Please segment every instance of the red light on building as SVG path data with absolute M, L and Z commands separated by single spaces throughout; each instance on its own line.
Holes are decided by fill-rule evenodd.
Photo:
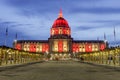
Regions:
M 43 42 L 42 47 L 42 52 L 46 52 L 46 46 Z
M 49 36 L 48 40 L 17 40 L 17 42 L 15 42 L 14 47 L 19 50 L 22 50 L 32 52 L 49 53 L 62 53 L 64 54 L 69 53 L 67 54 L 72 53 L 76 53 L 91 52 L 103 50 L 108 47 L 105 41 L 101 40 L 74 40 L 71 36 L 71 29 L 69 25 L 68 24 L 67 20 L 65 20 L 62 14 L 62 11 L 60 11 L 58 18 L 55 20 L 50 30 L 50 38 Z
M 76 44 L 76 52 L 79 52 L 79 44 Z
M 92 44 L 90 43 L 86 43 L 85 46 L 85 51 L 88 52 L 92 52 Z
M 30 52 L 36 52 L 36 44 L 32 43 L 30 45 Z
M 75 52 L 75 44 L 73 44 L 72 47 L 72 51 Z
M 70 28 L 67 21 L 62 17 L 64 16 L 59 16 L 54 22 L 51 29 L 52 30 L 51 33 L 53 38 L 54 36 L 55 35 L 66 35 L 70 36 Z M 61 11 L 59 15 L 63 14 L 62 13 Z
M 105 44 L 100 44 L 100 50 L 104 50 L 105 48 Z
M 58 45 L 58 52 L 63 52 L 63 41 L 61 40 L 59 40 Z
M 45 52 L 49 52 L 49 46 L 46 42 L 45 47 Z
M 54 34 L 57 35 L 59 31 L 58 32 L 58 28 L 55 28 L 55 30 Z
M 21 44 L 16 44 L 15 49 L 21 50 Z
M 79 52 L 79 44 L 74 43 L 72 46 L 73 53 L 74 52 Z
M 63 29 L 63 34 L 66 34 L 66 28 Z

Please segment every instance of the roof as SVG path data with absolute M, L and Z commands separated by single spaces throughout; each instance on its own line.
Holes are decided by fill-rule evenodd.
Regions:
M 8 46 L 2 45 L 0 45 L 0 48 L 12 48 L 13 50 L 13 48 Z
M 30 42 L 37 42 L 44 43 L 48 43 L 48 40 L 17 40 L 17 43 Z
M 104 41 L 102 40 L 73 40 L 73 43 L 104 43 Z
M 64 27 L 69 28 L 68 22 L 62 17 L 58 17 L 60 18 L 57 18 L 54 22 L 52 26 L 52 28 L 60 27 Z

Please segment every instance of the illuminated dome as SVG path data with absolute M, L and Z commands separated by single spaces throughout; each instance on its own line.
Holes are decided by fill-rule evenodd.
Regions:
M 60 35 L 65 36 L 71 36 L 71 31 L 67 21 L 63 18 L 62 11 L 61 9 L 58 17 L 54 22 L 51 29 L 51 36 L 59 36 L 57 35 L 62 36 Z
M 53 27 L 52 25 L 53 28 L 60 27 L 67 27 L 68 29 L 69 26 L 67 22 L 63 17 L 61 17 L 57 18 L 54 22 Z
M 68 22 L 64 19 L 62 14 L 62 10 L 61 9 L 58 17 L 54 22 L 53 27 L 52 25 L 53 28 L 58 27 L 67 27 L 68 28 L 69 27 Z

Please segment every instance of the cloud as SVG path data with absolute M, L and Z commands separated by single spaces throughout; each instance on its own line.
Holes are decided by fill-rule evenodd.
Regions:
M 100 39 L 104 39 L 103 38 L 104 31 L 106 33 L 107 37 L 108 40 L 111 41 L 113 40 L 113 27 L 116 26 L 116 35 L 118 40 L 120 40 L 119 36 L 120 32 L 120 9 L 119 0 L 75 0 L 69 1 L 71 0 L 1 0 L 0 3 L 0 28 L 2 32 L 2 37 L 4 40 L 5 28 L 8 27 L 9 27 L 9 31 L 11 38 L 10 42 L 11 44 L 13 39 L 14 41 L 14 37 L 15 33 L 18 33 L 19 37 L 19 39 L 47 39 L 50 35 L 50 29 L 54 21 L 58 16 L 59 9 L 62 8 L 63 10 L 63 15 L 68 22 L 72 30 L 72 37 L 75 39 L 96 39 L 98 36 Z
M 7 1 L 7 2 L 10 6 L 15 7 L 18 9 L 19 9 L 18 14 L 20 14 L 26 16 L 37 16 L 44 15 L 42 16 L 49 14 L 53 14 L 55 10 L 56 10 L 60 9 L 59 5 L 60 1 L 52 0 L 53 1 L 45 0 L 47 1 L 43 0 L 13 0 L 11 1 Z
M 17 13 L 18 11 L 16 8 L 8 6 L 8 5 L 3 4 L 1 5 L 0 6 L 3 7 L 1 8 L 5 10 L 1 11 L 0 10 L 1 13 L 0 18 L 1 22 L 0 23 L 2 27 L 10 27 L 10 29 L 14 32 L 16 32 L 17 31 L 22 33 L 27 36 L 37 36 L 36 33 L 37 35 L 39 31 L 40 33 L 39 29 L 43 27 L 43 29 L 47 27 L 48 26 L 49 26 L 50 21 L 45 19 L 47 17 L 42 16 L 36 17 L 38 16 L 28 17 L 20 15 Z M 34 31 L 37 33 L 32 32 Z M 45 23 L 46 21 L 47 23 L 48 24 Z M 8 14 L 9 12 L 9 16 Z
M 75 8 L 69 11 L 71 13 L 76 13 L 74 14 L 79 13 L 86 13 L 99 14 L 109 14 L 120 13 L 120 8 L 99 8 L 93 7 L 95 8 Z
M 73 28 L 77 30 L 75 31 L 80 30 L 84 30 L 82 31 L 86 30 L 89 30 L 97 27 L 84 26 L 80 26 Z

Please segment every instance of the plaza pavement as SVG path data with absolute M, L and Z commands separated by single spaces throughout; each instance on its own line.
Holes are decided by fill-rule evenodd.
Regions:
M 39 62 L 41 63 L 38 62 L 33 64 L 29 64 L 22 66 L 15 67 L 11 68 L 7 68 L 7 70 L 0 70 L 0 80 L 120 80 L 120 70 L 119 70 L 112 68 L 103 67 L 98 65 L 97 67 L 95 64 L 84 63 L 77 61 L 48 61 L 46 62 L 41 62 L 43 63 Z

